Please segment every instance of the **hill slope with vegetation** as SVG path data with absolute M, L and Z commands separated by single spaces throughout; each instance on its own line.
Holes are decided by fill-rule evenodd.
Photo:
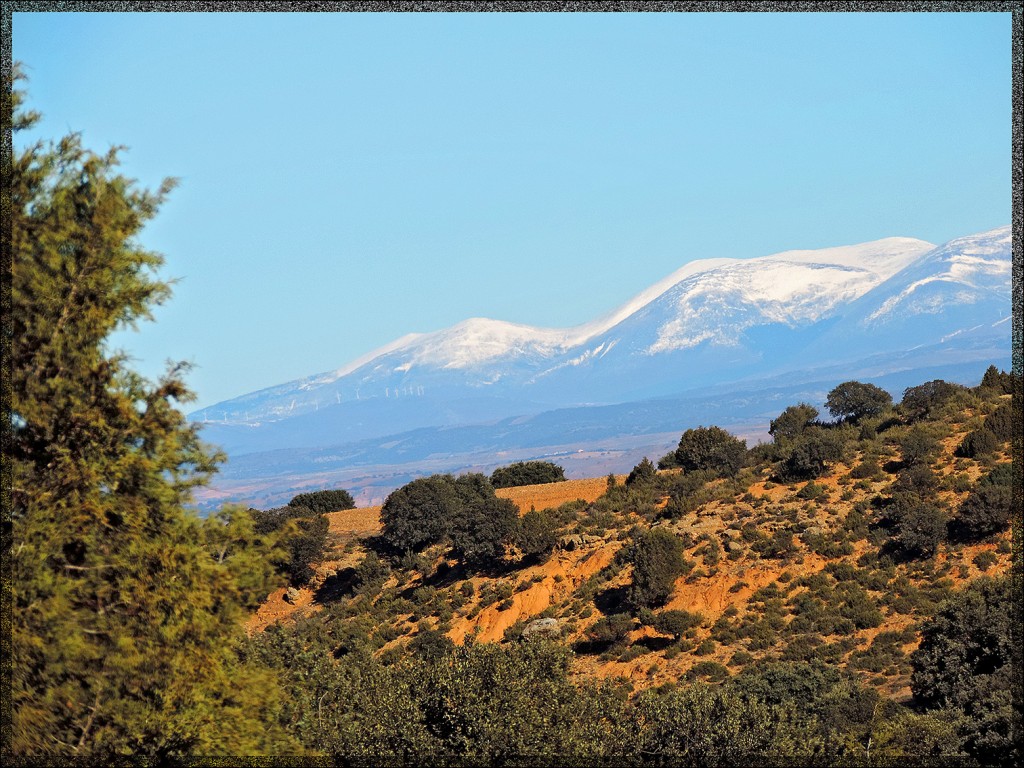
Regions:
M 794 404 L 772 422 L 772 443 L 749 448 L 716 426 L 687 431 L 658 466 L 646 459 L 627 476 L 589 481 L 590 497 L 535 508 L 561 484 L 518 487 L 515 507 L 481 475 L 435 476 L 415 481 L 392 494 L 380 511 L 332 512 L 333 549 L 289 620 L 252 635 L 252 648 L 265 663 L 305 681 L 311 672 L 292 663 L 297 643 L 337 674 L 378 673 L 402 690 L 401 710 L 377 714 L 403 718 L 402 733 L 422 729 L 420 746 L 370 744 L 356 723 L 310 729 L 309 746 L 338 754 L 401 754 L 402 750 L 490 761 L 512 754 L 698 764 L 768 754 L 803 762 L 874 764 L 894 760 L 944 760 L 1004 764 L 1012 762 L 1010 574 L 1012 564 L 1010 462 L 1014 378 L 991 368 L 974 389 L 935 380 L 907 390 L 897 406 L 883 390 L 849 381 L 829 393 L 830 422 L 809 405 Z M 355 717 L 352 701 L 326 688 L 317 710 Z M 459 717 L 459 725 L 435 720 L 438 690 L 463 702 L 444 717 Z M 346 519 L 361 516 L 362 535 L 344 534 Z M 549 733 L 540 724 L 563 718 Z

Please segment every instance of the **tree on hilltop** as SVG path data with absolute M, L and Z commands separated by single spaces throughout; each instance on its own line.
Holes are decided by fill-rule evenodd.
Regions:
M 347 490 L 339 489 L 335 490 L 323 490 L 298 494 L 287 503 L 289 507 L 302 507 L 317 513 L 326 513 L 351 509 L 355 507 L 354 499 Z
M 462 507 L 462 503 L 457 492 L 454 478 L 450 475 L 434 475 L 429 477 L 416 479 L 389 494 L 381 510 L 382 537 L 387 544 L 399 551 L 415 552 L 442 541 L 450 533 L 452 524 Z
M 777 444 L 793 440 L 798 437 L 817 419 L 819 412 L 817 408 L 806 403 L 801 403 L 797 405 L 788 407 L 775 419 L 770 422 L 769 432 Z
M 833 417 L 843 419 L 855 424 L 867 417 L 877 416 L 892 406 L 892 397 L 884 390 L 872 384 L 855 381 L 849 381 L 840 384 L 830 391 L 826 400 L 826 406 Z
M 489 480 L 495 488 L 517 487 L 526 485 L 543 484 L 565 481 L 564 468 L 551 462 L 539 461 L 529 461 L 525 462 L 519 462 L 494 470 Z
M 727 477 L 736 475 L 742 466 L 746 456 L 746 442 L 734 437 L 725 430 L 716 426 L 687 429 L 681 436 L 677 449 L 663 458 L 659 463 L 659 468 L 680 467 L 686 471 L 709 471 L 713 476 Z

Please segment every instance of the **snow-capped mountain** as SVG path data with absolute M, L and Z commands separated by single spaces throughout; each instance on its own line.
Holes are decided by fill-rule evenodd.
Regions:
M 894 237 L 863 244 L 815 250 L 792 251 L 751 259 L 708 259 L 692 261 L 605 316 L 571 329 L 547 329 L 475 317 L 443 330 L 411 334 L 338 369 L 229 400 L 194 413 L 191 419 L 207 423 L 205 436 L 235 452 L 338 443 L 422 427 L 476 423 L 560 407 L 632 401 L 774 374 L 788 369 L 901 352 L 914 345 L 957 344 L 979 334 L 1010 349 L 1010 230 L 1006 227 L 936 246 L 920 240 Z
M 1012 248 L 1011 232 L 1009 226 L 958 239 L 930 251 L 877 287 L 844 308 L 839 315 L 837 325 L 815 340 L 813 350 L 821 355 L 838 348 L 847 356 L 860 356 L 876 350 L 902 350 L 907 353 L 917 349 L 953 347 L 961 349 L 988 345 L 1008 349 L 1011 332 Z

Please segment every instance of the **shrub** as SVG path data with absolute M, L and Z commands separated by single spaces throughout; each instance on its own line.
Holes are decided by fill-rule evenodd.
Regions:
M 819 414 L 818 409 L 806 403 L 802 403 L 786 408 L 776 419 L 771 421 L 769 431 L 773 438 L 775 443 L 783 443 L 797 438 L 816 420 Z
M 454 650 L 454 642 L 440 631 L 431 629 L 419 632 L 409 644 L 409 649 L 417 656 L 427 661 L 435 662 L 442 659 Z
M 636 465 L 630 473 L 625 482 L 627 487 L 637 484 L 644 484 L 650 481 L 656 477 L 657 471 L 653 463 L 645 456 L 642 461 Z
M 801 439 L 797 441 L 782 467 L 781 478 L 785 481 L 793 481 L 816 478 L 826 473 L 829 464 L 842 459 L 845 451 L 845 441 L 838 431 L 815 428 L 807 431 Z
M 1008 442 L 1012 440 L 1013 434 L 1013 418 L 1010 403 L 1004 403 L 985 419 L 984 425 L 984 429 L 990 432 L 998 442 Z
M 979 486 L 999 485 L 1010 486 L 1012 482 L 1012 463 L 1004 463 L 996 466 L 979 481 Z
M 923 384 L 905 389 L 903 393 L 900 409 L 904 416 L 911 421 L 916 421 L 930 417 L 953 396 L 967 390 L 963 386 L 938 379 Z
M 450 532 L 453 522 L 461 510 L 462 503 L 456 490 L 454 478 L 450 475 L 435 475 L 414 480 L 391 493 L 386 499 L 381 511 L 382 538 L 390 546 L 399 551 L 410 552 L 420 551 L 432 544 L 439 543 Z
M 947 537 L 947 520 L 945 514 L 935 505 L 910 494 L 899 494 L 894 496 L 889 507 L 886 511 L 886 516 L 893 524 L 893 541 L 907 554 L 929 557 L 934 554 L 939 544 Z
M 891 488 L 893 494 L 902 494 L 913 495 L 923 498 L 933 498 L 939 489 L 939 481 L 934 471 L 928 465 L 919 464 L 900 470 Z
M 728 663 L 729 666 L 743 666 L 749 664 L 754 661 L 755 657 L 747 651 L 741 650 L 737 650 L 733 655 Z
M 663 604 L 672 592 L 676 578 L 688 571 L 693 566 L 683 557 L 683 544 L 673 533 L 660 529 L 641 532 L 635 536 L 624 555 L 625 561 L 633 565 L 633 580 L 627 591 L 627 601 L 636 609 Z
M 515 540 L 524 556 L 533 560 L 540 560 L 549 554 L 554 548 L 557 542 L 558 521 L 551 512 L 532 510 L 520 518 L 517 532 L 515 536 Z
M 1012 488 L 1007 485 L 984 485 L 979 483 L 978 487 L 967 497 L 961 505 L 956 516 L 950 525 L 950 534 L 957 541 L 974 541 L 983 539 L 1009 528 L 1012 513 L 1013 501 Z
M 683 610 L 669 610 L 653 615 L 648 623 L 658 632 L 672 636 L 675 640 L 679 640 L 686 632 L 699 626 L 703 620 L 703 616 L 698 613 L 693 613 Z
M 286 506 L 265 511 L 250 510 L 254 531 L 259 534 L 265 534 L 279 530 L 282 535 L 280 542 L 288 553 L 288 560 L 281 564 L 281 568 L 287 575 L 291 584 L 296 587 L 306 584 L 314 574 L 311 564 L 322 559 L 326 544 L 329 524 L 327 518 L 303 507 Z
M 290 555 L 287 572 L 293 586 L 299 586 L 308 582 L 314 574 L 312 563 L 322 560 L 326 545 L 329 524 L 326 517 L 318 515 L 314 517 L 296 518 L 298 532 L 286 538 L 285 545 Z
M 369 551 L 355 568 L 355 585 L 357 590 L 364 591 L 370 591 L 383 585 L 390 573 L 389 567 L 381 560 L 375 552 Z
M 855 479 L 865 479 L 880 478 L 882 475 L 882 470 L 879 464 L 877 456 L 872 454 L 865 454 L 862 458 L 860 463 L 851 470 L 850 476 Z
M 703 656 L 708 655 L 714 652 L 717 644 L 712 638 L 704 638 L 694 650 L 694 654 Z
M 823 497 L 827 500 L 828 494 L 828 489 L 824 486 L 809 480 L 796 494 L 799 499 L 812 500 L 819 499 Z
M 498 498 L 493 495 L 489 498 L 475 500 L 464 507 L 452 524 L 451 539 L 454 553 L 470 568 L 489 568 L 499 563 L 505 552 L 505 548 L 515 537 L 519 523 L 518 509 L 511 500 Z
M 848 381 L 837 386 L 827 395 L 826 406 L 834 417 L 843 419 L 852 423 L 858 423 L 862 418 L 879 415 L 891 406 L 892 398 L 886 391 L 874 385 L 853 381 Z
M 976 459 L 993 454 L 999 447 L 999 442 L 993 433 L 989 429 L 982 428 L 973 430 L 966 435 L 956 449 L 955 455 L 962 458 Z
M 795 548 L 792 531 L 785 529 L 780 529 L 773 532 L 772 537 L 761 537 L 751 545 L 751 549 L 764 558 L 782 558 L 793 552 Z
M 967 751 L 983 765 L 1012 765 L 1021 763 L 1020 747 L 1014 738 L 1015 722 L 1019 723 L 1013 704 L 1015 645 L 1012 628 L 1015 624 L 1010 579 L 981 577 L 943 604 L 935 616 L 922 627 L 920 646 L 911 656 L 912 672 L 911 688 L 918 703 L 929 709 L 953 707 L 962 710 L 967 716 Z
M 249 513 L 253 522 L 254 531 L 258 534 L 267 534 L 282 529 L 288 521 L 292 519 L 312 517 L 315 513 L 308 509 L 300 507 L 286 506 L 265 510 L 249 509 Z
M 528 461 L 526 462 L 518 462 L 508 466 L 496 469 L 490 477 L 491 484 L 496 488 L 503 488 L 566 481 L 563 468 L 551 462 L 539 461 Z
M 904 465 L 910 466 L 928 463 L 933 459 L 939 448 L 939 442 L 930 430 L 920 425 L 915 425 L 909 429 L 899 441 Z
M 736 475 L 743 464 L 746 453 L 746 442 L 734 437 L 720 427 L 712 426 L 686 430 L 681 437 L 677 449 L 662 461 L 681 468 L 688 472 L 707 471 L 714 476 L 727 477 Z
M 982 390 L 987 389 L 991 390 L 999 394 L 1012 394 L 1016 376 L 1012 372 L 1010 373 L 997 369 L 995 365 L 991 365 L 984 374 L 978 389 Z
M 982 551 L 973 557 L 973 564 L 982 571 L 987 571 L 990 567 L 998 562 L 998 558 L 992 551 Z
M 591 642 L 600 646 L 612 646 L 622 644 L 634 627 L 634 619 L 624 612 L 603 617 L 593 624 L 587 631 L 587 637 Z
M 730 677 L 729 671 L 727 667 L 718 662 L 705 660 L 698 662 L 691 667 L 686 674 L 687 679 L 691 679 L 707 678 L 714 682 L 720 682 Z
M 322 490 L 314 492 L 304 493 L 297 495 L 288 502 L 288 507 L 303 507 L 317 513 L 323 513 L 350 509 L 354 508 L 355 503 L 350 493 L 345 490 Z

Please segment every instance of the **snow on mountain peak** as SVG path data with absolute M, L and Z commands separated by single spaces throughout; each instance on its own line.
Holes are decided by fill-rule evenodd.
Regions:
M 560 351 L 564 345 L 564 332 L 485 318 L 470 318 L 447 329 L 424 335 L 416 344 L 410 362 L 414 365 L 430 365 L 448 369 L 459 369 L 477 366 L 507 355 L 520 356 L 529 354 L 547 356 Z
M 469 319 L 435 332 L 410 334 L 335 371 L 308 379 L 309 387 L 333 382 L 384 356 L 398 353 L 402 357 L 388 370 L 403 374 L 419 366 L 450 370 L 474 369 L 505 359 L 547 359 L 571 350 L 606 332 L 662 297 L 685 288 L 678 300 L 678 314 L 665 325 L 649 353 L 691 346 L 708 339 L 727 344 L 735 339 L 733 326 L 708 331 L 709 320 L 725 315 L 740 302 L 759 304 L 764 321 L 792 323 L 814 320 L 836 304 L 857 297 L 934 246 L 918 239 L 894 237 L 857 245 L 814 250 L 795 250 L 753 259 L 717 258 L 693 260 L 595 321 L 564 329 L 544 328 L 479 317 Z
M 880 303 L 876 309 L 864 318 L 864 325 L 876 325 L 899 313 L 905 315 L 933 314 L 943 311 L 945 304 L 951 300 L 960 304 L 969 304 L 988 299 L 1008 298 L 1011 282 L 1012 231 L 1008 225 L 993 230 L 953 240 L 934 250 L 907 268 L 897 290 Z
M 650 354 L 686 349 L 705 342 L 726 346 L 738 345 L 741 332 L 752 326 L 776 322 L 791 326 L 815 322 L 842 305 L 858 298 L 934 247 L 930 243 L 910 238 L 888 238 L 864 244 L 816 250 L 791 251 L 747 260 L 733 260 L 712 270 L 695 273 L 673 286 L 665 295 L 675 308 L 672 316 L 658 328 L 656 340 L 645 351 Z

